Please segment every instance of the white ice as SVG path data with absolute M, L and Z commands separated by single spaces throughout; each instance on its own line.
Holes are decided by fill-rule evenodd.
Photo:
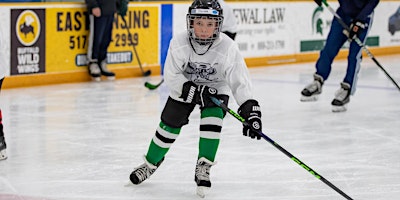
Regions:
M 165 199 L 178 200 L 197 199 L 194 172 L 197 155 L 199 114 L 197 108 L 190 118 L 190 124 L 184 127 L 180 135 L 168 153 L 164 162 L 151 178 L 137 186 L 130 185 L 128 176 L 135 167 L 143 163 L 142 158 L 160 120 L 160 112 L 168 95 L 166 85 L 151 92 L 143 86 L 145 80 L 156 84 L 162 77 L 118 79 L 108 82 L 91 82 L 12 89 L 2 89 L 0 97 L 0 106 L 3 112 L 3 121 L 8 150 L 8 159 L 0 162 L 0 200 L 120 200 Z M 370 58 L 364 56 L 356 94 L 352 97 L 346 113 L 332 113 L 330 103 L 344 76 L 346 60 L 335 60 L 331 75 L 324 85 L 323 91 L 318 102 L 300 102 L 300 91 L 311 81 L 315 63 L 304 63 L 254 68 L 250 69 L 256 96 L 262 107 L 264 133 L 353 199 L 364 200 L 397 200 L 400 195 L 400 92 Z M 229 114 L 225 119 L 220 147 L 216 159 L 217 163 L 211 170 L 212 188 L 204 199 L 215 200 L 254 200 L 339 200 L 345 198 L 326 184 L 315 177 L 265 140 L 255 140 L 242 136 L 240 123 Z M 400 55 L 378 56 L 378 60 L 396 81 L 400 83 Z M 232 97 L 229 106 L 236 111 L 237 107 Z

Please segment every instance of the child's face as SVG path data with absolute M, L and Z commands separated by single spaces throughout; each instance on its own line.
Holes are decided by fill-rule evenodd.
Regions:
M 193 22 L 193 26 L 194 32 L 197 38 L 202 39 L 207 39 L 213 36 L 214 33 L 217 27 L 217 24 L 215 19 L 211 19 L 206 17 L 201 17 L 203 18 L 194 18 Z

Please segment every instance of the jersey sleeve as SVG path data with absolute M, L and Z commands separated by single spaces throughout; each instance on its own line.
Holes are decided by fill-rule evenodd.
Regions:
M 360 12 L 356 18 L 357 19 L 363 21 L 365 21 L 368 17 L 374 10 L 377 5 L 378 5 L 379 1 L 380 0 L 370 0 Z
M 231 46 L 228 52 L 230 52 L 227 57 L 227 61 L 226 67 L 227 65 L 226 74 L 226 80 L 231 89 L 232 94 L 239 106 L 249 99 L 253 99 L 253 87 L 250 78 L 249 72 L 246 64 L 236 45 L 231 45 Z
M 170 95 L 174 100 L 183 101 L 178 97 L 181 95 L 183 84 L 189 80 L 184 76 L 183 71 L 184 71 L 185 63 L 187 62 L 185 56 L 187 55 L 186 49 L 184 44 L 180 44 L 178 40 L 172 39 L 170 43 L 169 49 L 167 55 L 164 67 L 164 79 L 170 91 Z
M 90 13 L 92 12 L 90 11 L 94 8 L 99 7 L 99 5 L 97 1 L 98 0 L 85 0 L 85 2 Z

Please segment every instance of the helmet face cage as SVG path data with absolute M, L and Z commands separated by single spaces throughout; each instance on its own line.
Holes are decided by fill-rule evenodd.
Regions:
M 191 39 L 195 41 L 201 45 L 207 45 L 213 43 L 219 36 L 221 29 L 223 21 L 222 9 L 217 1 L 218 0 L 195 0 L 191 6 L 189 8 L 189 12 L 187 15 L 187 29 L 190 40 Z M 216 24 L 214 32 L 212 36 L 206 39 L 197 38 L 194 32 L 194 28 L 193 27 L 194 23 L 194 19 L 199 19 L 202 18 L 211 19 L 215 20 L 215 24 Z

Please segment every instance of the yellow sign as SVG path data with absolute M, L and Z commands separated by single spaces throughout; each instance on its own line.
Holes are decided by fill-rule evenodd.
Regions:
M 108 62 L 114 63 L 110 59 L 112 52 L 131 52 L 134 59 L 129 65 L 137 65 L 138 63 L 135 56 L 133 47 L 136 48 L 140 61 L 144 64 L 155 65 L 159 65 L 159 28 L 159 7 L 130 7 L 126 16 L 125 19 L 127 23 L 127 28 L 124 23 L 120 15 L 116 18 L 113 30 L 113 38 L 109 48 Z
M 80 70 L 87 66 L 87 60 L 86 55 L 88 46 L 89 32 L 89 19 L 86 7 L 81 7 L 77 6 L 72 8 L 46 8 L 46 72 L 60 72 Z M 107 61 L 110 67 L 117 66 L 129 66 L 138 65 L 137 59 L 134 52 L 134 44 L 140 60 L 142 64 L 155 65 L 159 65 L 159 46 L 158 42 L 159 18 L 159 6 L 155 7 L 129 7 L 128 13 L 125 17 L 130 34 L 130 37 L 124 23 L 120 16 L 115 15 L 112 38 L 112 40 L 108 49 Z

